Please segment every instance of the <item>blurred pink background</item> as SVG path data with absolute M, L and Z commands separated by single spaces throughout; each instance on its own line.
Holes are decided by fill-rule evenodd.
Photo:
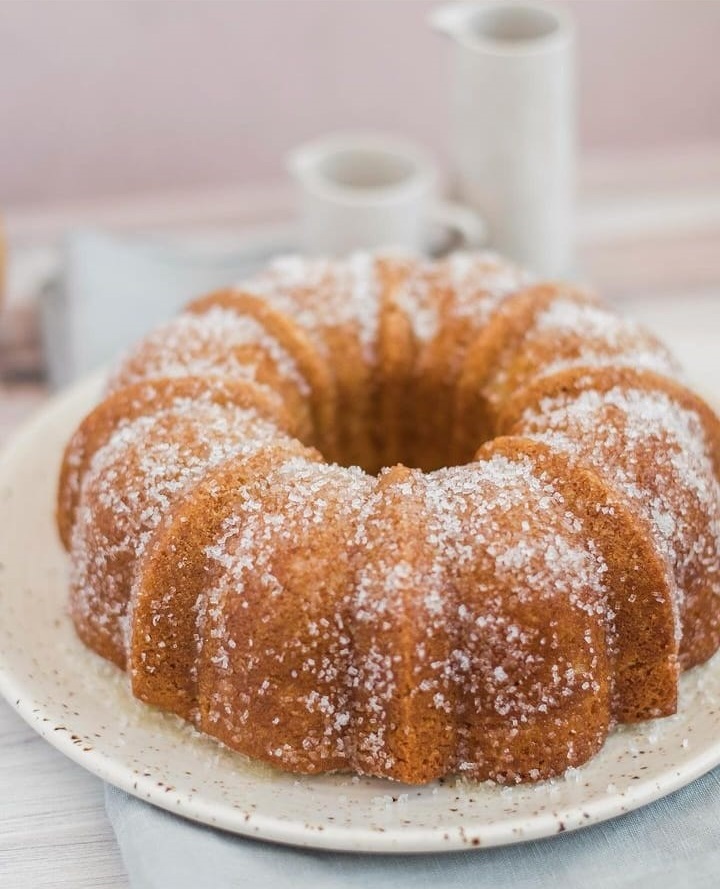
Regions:
M 232 3 L 200 2 L 145 2 L 29 2 L 0 4 L 0 205 L 13 205 L 134 192 L 272 181 L 282 177 L 282 156 L 289 147 L 317 133 L 342 128 L 371 128 L 402 133 L 428 144 L 442 159 L 446 145 L 446 66 L 448 47 L 425 23 L 425 14 L 435 4 L 421 0 L 249 0 Z M 720 2 L 689 0 L 630 2 L 623 0 L 569 0 L 579 29 L 581 147 L 587 153 L 653 149 L 720 141 Z

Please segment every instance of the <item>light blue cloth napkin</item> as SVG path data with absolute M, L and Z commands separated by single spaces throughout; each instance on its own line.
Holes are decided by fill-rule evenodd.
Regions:
M 720 885 L 720 767 L 682 790 L 651 805 L 603 824 L 536 842 L 484 850 L 416 856 L 344 854 L 284 847 L 219 832 L 159 810 L 107 785 L 106 809 L 115 831 L 133 889 L 195 889 L 202 886 L 211 889 L 285 889 L 339 889 L 343 887 L 383 889 L 571 889 L 718 889 Z

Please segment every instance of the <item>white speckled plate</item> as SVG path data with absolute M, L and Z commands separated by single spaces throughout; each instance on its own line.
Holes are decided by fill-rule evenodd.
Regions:
M 123 674 L 86 650 L 76 639 L 66 612 L 66 561 L 55 534 L 52 515 L 55 484 L 62 448 L 74 425 L 98 397 L 98 378 L 85 382 L 58 399 L 29 425 L 0 460 L 0 690 L 30 725 L 63 753 L 109 782 L 178 814 L 235 832 L 291 844 L 373 852 L 445 850 L 510 843 L 579 828 L 626 812 L 679 788 L 720 763 L 720 657 L 683 678 L 682 707 L 677 717 L 615 731 L 598 757 L 562 779 L 533 786 L 508 788 L 451 781 L 417 789 L 383 781 L 334 776 L 299 778 L 256 765 L 200 736 L 174 718 L 144 707 L 130 696 Z

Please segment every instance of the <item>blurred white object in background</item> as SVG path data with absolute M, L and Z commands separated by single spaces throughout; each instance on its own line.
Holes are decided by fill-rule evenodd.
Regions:
M 541 274 L 555 276 L 572 272 L 572 241 L 575 174 L 574 29 L 567 11 L 531 2 L 458 2 L 437 7 L 430 15 L 431 25 L 454 40 L 451 69 L 452 155 L 459 196 L 482 214 L 488 226 L 490 246 Z
M 98 367 L 116 359 L 121 352 L 150 330 L 173 316 L 190 300 L 212 290 L 231 285 L 260 268 L 274 253 L 289 249 L 287 229 L 247 238 L 245 242 L 190 239 L 189 243 L 182 239 L 121 236 L 92 231 L 78 231 L 66 239 L 63 252 L 61 272 L 47 284 L 41 294 L 41 331 L 49 379 L 53 389 L 64 385 Z
M 479 246 L 484 236 L 484 225 L 471 209 L 437 199 L 438 171 L 432 159 L 415 145 L 390 136 L 348 133 L 330 135 L 297 147 L 287 156 L 287 166 L 298 187 L 300 206 L 302 246 L 311 254 L 339 255 L 353 250 L 389 246 L 419 251 L 429 248 L 432 227 L 441 227 L 453 232 L 465 247 Z

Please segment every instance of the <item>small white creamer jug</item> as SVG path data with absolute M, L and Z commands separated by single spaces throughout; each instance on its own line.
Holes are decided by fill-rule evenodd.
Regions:
M 287 166 L 296 183 L 300 204 L 301 234 L 304 250 L 310 254 L 339 255 L 358 249 L 397 247 L 419 252 L 429 248 L 431 228 L 443 228 L 454 233 L 464 247 L 479 246 L 484 236 L 483 224 L 473 211 L 466 207 L 437 200 L 438 174 L 434 162 L 424 151 L 413 144 L 392 136 L 364 133 L 340 133 L 319 138 L 293 149 L 287 157 Z
M 574 29 L 567 11 L 537 2 L 496 2 L 460 2 L 441 5 L 430 13 L 430 25 L 453 40 L 451 63 L 451 152 L 459 197 L 483 216 L 487 225 L 489 245 L 539 274 L 557 277 L 572 272 L 574 192 L 575 188 Z

